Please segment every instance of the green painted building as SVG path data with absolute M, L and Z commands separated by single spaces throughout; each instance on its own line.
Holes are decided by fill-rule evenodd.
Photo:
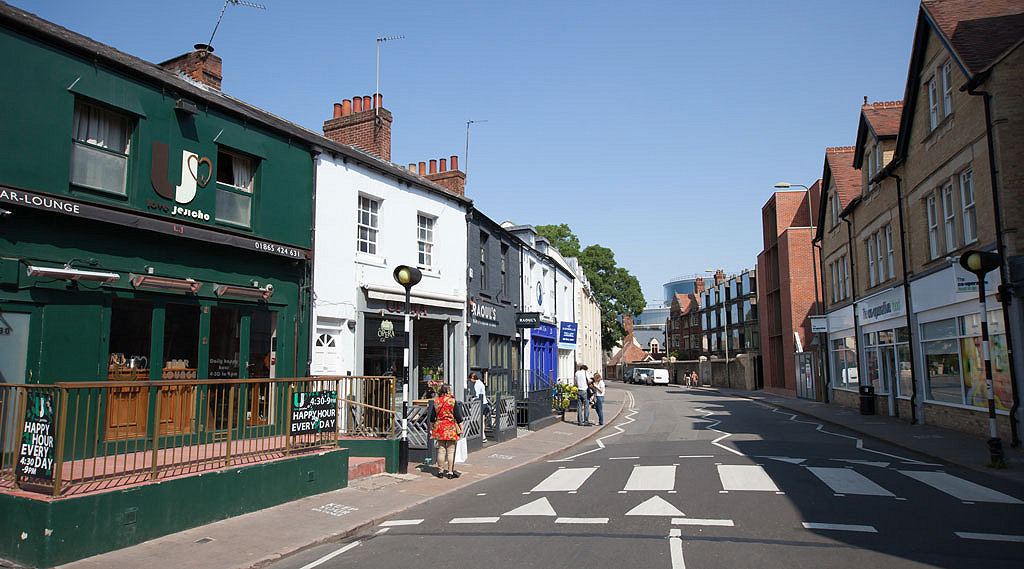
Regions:
M 309 132 L 219 92 L 221 60 L 205 47 L 159 65 L 143 61 L 0 3 L 0 107 L 5 108 L 0 149 L 0 360 L 0 374 L 6 383 L 48 384 L 57 382 L 138 379 L 292 377 L 306 375 L 313 181 L 313 164 Z

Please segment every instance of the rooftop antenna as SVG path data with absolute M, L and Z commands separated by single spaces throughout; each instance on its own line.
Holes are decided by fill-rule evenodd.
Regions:
M 375 113 L 379 118 L 379 106 L 376 101 L 376 96 L 380 94 L 380 56 L 383 42 L 404 39 L 404 34 L 399 36 L 381 37 L 376 38 L 377 46 L 376 73 L 376 86 L 374 96 Z
M 484 123 L 489 121 L 485 119 L 483 120 L 470 120 L 466 122 L 467 127 L 466 134 L 466 146 L 464 164 L 465 169 L 464 171 L 468 176 L 468 160 L 469 138 L 470 125 L 477 123 Z
M 264 5 L 243 0 L 225 0 L 223 7 L 216 24 L 211 34 L 211 38 L 207 44 L 207 51 L 212 53 L 212 42 L 221 21 L 228 5 L 231 4 L 254 8 L 265 10 L 268 9 Z

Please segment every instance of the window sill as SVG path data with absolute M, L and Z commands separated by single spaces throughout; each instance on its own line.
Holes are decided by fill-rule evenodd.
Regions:
M 441 278 L 441 274 L 439 270 L 435 268 L 426 268 L 421 266 L 417 268 L 419 268 L 423 277 L 426 277 L 438 279 Z
M 381 268 L 387 268 L 386 259 L 382 257 L 361 252 L 357 252 L 355 258 L 355 263 Z
M 953 121 L 954 113 L 952 112 L 949 114 L 942 118 L 928 133 L 920 142 L 929 148 L 945 135 L 948 132 L 953 129 Z

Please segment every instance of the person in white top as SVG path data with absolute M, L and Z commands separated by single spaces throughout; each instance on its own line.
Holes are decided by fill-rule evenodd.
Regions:
M 603 425 L 604 421 L 603 412 L 603 405 L 605 394 L 605 382 L 599 373 L 595 373 L 592 379 L 592 383 L 595 390 L 595 405 L 599 421 L 598 425 Z
M 472 372 L 469 377 L 470 382 L 470 386 L 473 390 L 473 398 L 481 401 L 484 427 L 482 435 L 482 442 L 487 442 L 486 433 L 486 428 L 489 423 L 490 408 L 486 393 L 485 387 L 483 381 L 479 377 L 476 372 Z
M 574 376 L 578 390 L 577 399 L 577 425 L 590 426 L 589 415 L 589 404 L 587 392 L 589 381 L 587 371 L 587 366 L 581 364 Z

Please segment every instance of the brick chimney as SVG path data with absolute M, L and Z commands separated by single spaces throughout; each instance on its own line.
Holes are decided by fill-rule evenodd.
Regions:
M 632 315 L 623 315 L 622 320 L 623 325 L 626 335 L 629 335 L 633 334 L 634 328 L 634 324 Z
M 696 278 L 694 285 L 696 296 L 706 292 L 706 287 L 705 282 L 703 278 Z
M 718 269 L 714 275 L 715 284 L 716 286 L 722 283 L 726 280 L 726 275 L 723 269 Z
M 194 80 L 219 91 L 221 90 L 222 76 L 222 58 L 213 54 L 213 48 L 205 44 L 195 44 L 193 51 L 163 62 L 160 66 L 172 72 L 180 72 Z
M 420 162 L 418 174 L 440 185 L 461 196 L 465 196 L 465 186 L 466 174 L 458 169 L 458 158 L 455 154 L 450 157 L 450 170 L 446 159 L 432 160 L 429 161 L 429 171 L 424 172 L 423 167 L 424 163 Z M 417 174 L 417 171 L 410 163 L 410 170 Z
M 358 96 L 335 103 L 333 118 L 324 122 L 323 129 L 325 137 L 340 143 L 357 147 L 386 161 L 391 162 L 391 134 L 392 114 L 382 106 L 382 96 L 378 94 L 372 97 Z

